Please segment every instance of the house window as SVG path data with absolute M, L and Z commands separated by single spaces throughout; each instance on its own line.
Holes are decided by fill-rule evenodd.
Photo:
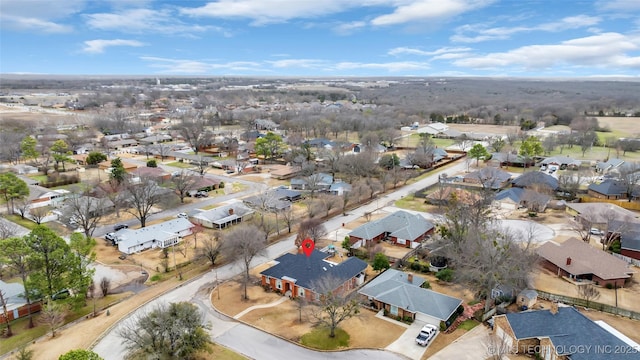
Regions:
M 390 312 L 392 315 L 396 315 L 397 317 L 398 313 L 398 307 L 393 305 L 391 305 L 390 308 Z
M 279 279 L 277 279 L 276 282 L 276 288 L 281 290 L 282 288 L 282 281 Z
M 298 290 L 298 296 L 303 297 L 304 297 L 305 294 L 304 289 L 304 288 L 299 287 Z

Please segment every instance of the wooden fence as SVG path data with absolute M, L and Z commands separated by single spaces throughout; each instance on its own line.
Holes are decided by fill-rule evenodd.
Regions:
M 575 306 L 579 306 L 613 314 L 630 318 L 636 320 L 640 320 L 640 313 L 633 311 L 609 305 L 591 301 L 586 301 L 585 299 L 577 298 L 556 294 L 545 292 L 540 290 L 536 290 L 539 298 L 551 301 L 559 302 Z

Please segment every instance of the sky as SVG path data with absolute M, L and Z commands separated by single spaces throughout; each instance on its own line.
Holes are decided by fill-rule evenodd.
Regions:
M 0 0 L 0 73 L 9 74 L 111 75 L 268 76 L 272 77 L 457 76 L 551 78 L 614 77 L 640 78 L 640 0 L 212 0 L 208 1 L 192 0 Z

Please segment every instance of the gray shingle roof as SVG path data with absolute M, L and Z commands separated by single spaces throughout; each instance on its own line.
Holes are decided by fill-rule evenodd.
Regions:
M 560 307 L 555 315 L 548 310 L 519 312 L 505 314 L 517 339 L 541 338 L 548 337 L 560 355 L 567 355 L 573 360 L 638 359 L 638 353 L 613 355 L 613 351 L 596 351 L 596 347 L 600 349 L 629 349 L 628 345 L 572 307 Z M 591 349 L 591 351 L 584 350 Z
M 325 261 L 329 254 L 316 250 L 308 257 L 304 254 L 294 254 L 288 253 L 281 256 L 276 259 L 277 264 L 261 272 L 260 274 L 277 279 L 281 279 L 285 276 L 296 280 L 295 285 L 308 289 L 313 290 L 315 284 L 321 279 L 326 276 L 330 276 L 343 282 L 354 277 L 365 270 L 368 265 L 363 261 L 355 257 L 351 257 L 341 263 L 336 264 Z
M 620 196 L 621 195 L 626 194 L 627 190 L 625 183 L 623 181 L 611 179 L 603 180 L 600 184 L 590 184 L 587 189 L 604 195 L 616 195 Z
M 547 185 L 554 190 L 558 188 L 558 180 L 552 176 L 544 173 L 540 171 L 531 171 L 523 174 L 513 180 L 512 185 L 519 187 L 528 187 L 537 184 Z
M 640 251 L 640 223 L 623 221 L 613 220 L 609 223 L 608 230 L 614 232 L 620 232 L 621 249 L 624 249 L 636 251 Z
M 633 272 L 628 266 L 626 262 L 592 246 L 576 238 L 571 238 L 560 244 L 552 242 L 547 242 L 537 249 L 538 254 L 555 265 L 573 275 L 578 275 L 593 274 L 604 280 L 625 278 L 629 278 Z M 571 259 L 570 264 L 567 265 L 567 258 Z
M 399 238 L 409 240 L 413 240 L 417 238 L 434 227 L 434 225 L 419 214 L 413 214 L 403 211 L 398 211 L 384 218 L 364 224 L 350 232 L 349 235 L 363 239 L 370 240 L 378 236 L 383 233 L 389 233 L 389 235 Z
M 192 218 L 199 218 L 213 222 L 219 224 L 223 224 L 229 221 L 240 218 L 244 216 L 252 214 L 254 211 L 246 206 L 241 202 L 231 204 L 222 206 L 194 214 Z
M 119 248 L 124 249 L 131 247 L 139 243 L 143 243 L 154 240 L 162 241 L 173 236 L 178 233 L 190 228 L 194 226 L 191 222 L 183 218 L 175 219 L 152 225 L 138 229 L 123 229 L 117 232 L 117 235 L 120 240 L 119 244 Z
M 511 188 L 503 190 L 496 194 L 495 199 L 497 201 L 503 201 L 507 199 L 508 199 L 515 203 L 515 204 L 519 204 L 520 203 L 525 192 L 524 188 L 519 188 L 515 187 L 517 188 Z
M 397 270 L 389 269 L 374 279 L 357 292 L 371 298 L 373 298 L 386 304 L 390 304 L 409 311 L 422 313 L 436 318 L 445 322 L 462 303 L 462 300 L 427 289 L 420 288 L 420 286 L 425 280 L 414 275 L 412 282 L 409 282 L 407 274 Z

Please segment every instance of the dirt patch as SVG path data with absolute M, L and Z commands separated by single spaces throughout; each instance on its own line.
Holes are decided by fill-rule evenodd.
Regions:
M 449 128 L 457 130 L 461 132 L 472 132 L 495 134 L 505 135 L 505 134 L 518 132 L 521 129 L 517 126 L 490 125 L 470 124 L 457 124 L 452 123 L 448 124 Z
M 595 321 L 598 320 L 602 320 L 636 342 L 640 344 L 640 334 L 637 329 L 640 329 L 640 321 L 627 318 L 607 313 L 597 311 L 589 310 L 579 309 L 582 314 Z

